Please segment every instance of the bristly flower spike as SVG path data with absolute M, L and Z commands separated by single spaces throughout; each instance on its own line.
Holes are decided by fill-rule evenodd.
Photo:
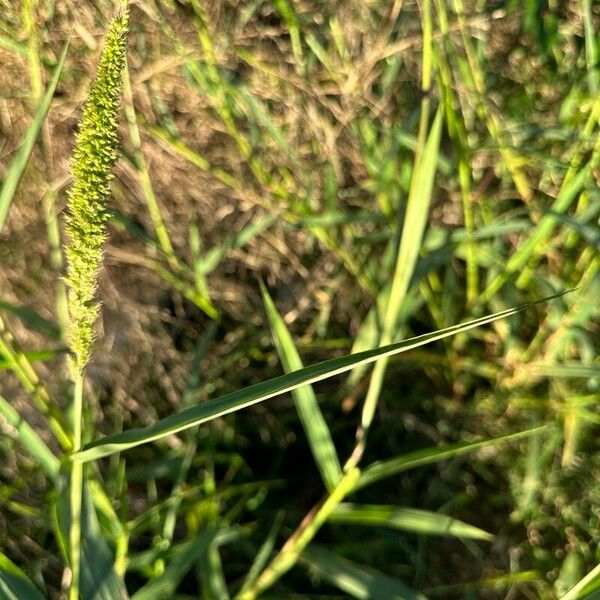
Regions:
M 113 19 L 109 28 L 95 78 L 88 96 L 80 123 L 71 164 L 72 184 L 68 194 L 68 214 L 66 218 L 66 231 L 69 239 L 65 249 L 68 267 L 66 280 L 69 288 L 68 301 L 69 317 L 68 342 L 73 354 L 70 360 L 72 375 L 81 375 L 89 358 L 94 338 L 94 325 L 99 312 L 99 303 L 94 299 L 106 236 L 105 227 L 108 216 L 107 206 L 112 168 L 116 162 L 118 141 L 117 120 L 123 71 L 125 66 L 128 25 L 128 13 L 125 11 Z

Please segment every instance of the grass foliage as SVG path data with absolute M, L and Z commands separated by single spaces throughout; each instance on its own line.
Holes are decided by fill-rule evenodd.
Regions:
M 600 466 L 596 428 L 600 420 L 600 194 L 600 12 L 594 2 L 435 0 L 372 2 L 151 0 L 142 2 L 0 2 L 0 153 L 0 574 L 0 598 L 90 600 L 351 598 L 376 599 L 477 598 L 591 600 L 600 593 Z

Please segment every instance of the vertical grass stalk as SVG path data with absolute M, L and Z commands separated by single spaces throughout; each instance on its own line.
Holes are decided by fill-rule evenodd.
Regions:
M 430 105 L 430 96 L 432 77 L 432 26 L 431 3 L 427 0 L 423 4 L 423 43 L 422 98 L 418 138 L 406 210 L 403 223 L 401 241 L 396 261 L 389 298 L 387 303 L 379 345 L 385 345 L 391 342 L 395 335 L 399 311 L 406 296 L 418 260 L 422 237 L 426 227 L 437 161 L 442 124 L 442 111 L 438 110 L 430 129 L 429 127 Z M 387 367 L 387 358 L 376 361 L 372 374 L 363 407 L 355 448 L 345 466 L 346 471 L 358 464 L 365 449 L 367 436 L 374 418 Z
M 71 470 L 70 498 L 71 524 L 69 534 L 69 541 L 71 568 L 71 584 L 69 590 L 69 600 L 79 600 L 79 589 L 81 554 L 81 515 L 83 484 L 83 463 L 73 462 Z M 73 399 L 73 413 L 74 417 L 73 430 L 73 446 L 75 450 L 81 448 L 83 405 L 83 372 L 75 376 Z
M 106 235 L 105 226 L 108 216 L 106 204 L 110 193 L 109 184 L 112 177 L 111 171 L 117 157 L 117 118 L 123 70 L 125 65 L 128 19 L 127 12 L 122 12 L 111 23 L 96 74 L 85 105 L 73 154 L 71 167 L 73 180 L 68 196 L 68 215 L 65 223 L 68 240 L 65 250 L 68 267 L 67 279 L 69 320 L 67 337 L 71 351 L 69 365 L 74 386 L 73 401 L 73 450 L 78 451 L 82 445 L 83 398 L 84 371 L 90 356 L 94 338 L 94 327 L 99 311 L 99 303 L 94 299 Z M 78 600 L 80 587 L 81 542 L 81 509 L 84 480 L 83 465 L 78 462 L 71 462 L 70 495 L 71 521 L 69 535 L 69 548 L 71 572 L 69 600 Z

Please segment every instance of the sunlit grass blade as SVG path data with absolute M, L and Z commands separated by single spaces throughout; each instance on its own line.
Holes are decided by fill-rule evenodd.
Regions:
M 454 444 L 439 448 L 428 448 L 420 450 L 394 458 L 373 463 L 364 469 L 355 489 L 361 488 L 408 470 L 465 454 L 484 448 L 494 446 L 505 442 L 514 441 L 531 436 L 543 431 L 547 428 L 542 426 L 511 434 L 474 442 Z
M 511 277 L 524 267 L 534 254 L 542 248 L 557 225 L 557 219 L 547 213 L 537 224 L 529 236 L 510 257 L 501 273 L 494 278 L 483 292 L 479 300 L 482 304 L 489 301 L 508 281 Z M 592 162 L 591 160 L 573 179 L 563 184 L 559 193 L 552 205 L 551 210 L 559 214 L 564 213 L 577 197 L 590 175 Z
M 46 417 L 48 425 L 64 450 L 71 451 L 72 443 L 64 419 L 63 415 L 52 400 L 46 387 L 40 379 L 28 358 L 28 354 L 23 352 L 17 344 L 11 332 L 7 329 L 0 315 L 0 353 L 23 387 L 30 395 L 37 409 Z
M 314 458 L 326 486 L 330 491 L 334 489 L 341 477 L 342 473 L 337 454 L 329 429 L 318 404 L 316 396 L 311 386 L 297 387 L 292 393 L 295 405 L 306 435 Z M 261 282 L 263 300 L 277 351 L 286 373 L 302 369 L 303 365 L 290 334 L 283 320 L 279 314 L 264 284 Z
M 299 21 L 293 4 L 286 0 L 274 0 L 274 5 L 279 14 L 286 25 L 290 35 L 292 48 L 297 70 L 300 72 L 303 70 L 304 61 L 301 42 L 300 33 L 301 31 Z
M 147 427 L 132 429 L 108 436 L 92 442 L 70 456 L 71 460 L 85 462 L 120 452 L 139 445 L 163 438 L 189 428 L 242 409 L 257 403 L 293 390 L 304 385 L 313 383 L 347 371 L 360 364 L 373 362 L 380 358 L 394 355 L 515 314 L 537 304 L 561 296 L 567 291 L 541 300 L 501 311 L 497 313 L 468 322 L 371 350 L 326 361 L 227 394 L 216 399 L 171 415 Z
M 426 510 L 403 507 L 376 505 L 364 505 L 348 503 L 344 503 L 337 506 L 330 517 L 328 522 L 337 523 L 344 523 L 352 525 L 362 525 L 381 526 L 419 534 L 430 535 L 453 536 L 461 538 L 491 541 L 494 536 L 479 528 L 441 513 Z
M 29 363 L 33 364 L 39 362 L 47 361 L 57 356 L 57 354 L 62 354 L 68 351 L 66 348 L 56 350 L 52 349 L 41 349 L 23 353 L 23 355 Z M 11 360 L 4 357 L 0 357 L 0 370 L 6 370 L 14 368 Z
M 18 185 L 25 170 L 34 147 L 37 138 L 47 114 L 63 69 L 68 47 L 68 41 L 64 47 L 50 83 L 41 101 L 34 118 L 26 132 L 20 147 L 8 168 L 0 193 L 0 231 L 3 227 L 5 222 Z
M 88 600 L 126 600 L 128 596 L 123 580 L 116 573 L 114 567 L 114 557 L 101 532 L 96 512 L 87 484 L 84 484 L 82 498 L 81 521 L 81 563 L 80 598 Z M 68 555 L 68 543 L 70 527 L 70 517 L 69 496 L 62 487 L 59 491 L 57 502 L 54 508 L 55 530 L 57 539 L 65 555 Z
M 585 39 L 585 50 L 588 81 L 588 85 L 590 94 L 597 94 L 599 86 L 598 59 L 598 52 L 597 39 L 593 19 L 592 4 L 591 0 L 582 0 L 582 14 L 584 23 Z
M 339 556 L 321 547 L 312 546 L 304 551 L 300 560 L 304 564 L 310 567 L 310 570 L 353 598 L 364 600 L 426 600 L 425 596 L 410 589 L 401 582 L 386 575 L 372 568 L 357 564 Z
M 23 571 L 16 566 L 9 558 L 0 552 L 0 597 L 6 600 L 44 600 L 44 596 L 40 591 L 30 580 Z
M 60 461 L 51 451 L 36 432 L 7 400 L 0 396 L 0 415 L 15 429 L 18 439 L 31 456 L 37 461 L 44 472 L 50 479 L 54 480 L 57 478 L 60 466 Z
M 158 243 L 172 268 L 179 268 L 179 262 L 175 254 L 169 234 L 162 217 L 159 204 L 148 168 L 139 131 L 129 71 L 126 65 L 123 71 L 123 95 L 125 100 L 124 107 L 129 131 L 129 135 L 133 148 L 133 154 L 132 161 L 137 171 L 139 183 Z
M 600 597 L 600 563 L 563 596 L 562 596 L 560 600 L 598 600 Z
M 436 169 L 442 126 L 442 111 L 438 110 L 422 150 L 417 152 L 406 211 L 403 224 L 402 235 L 381 334 L 380 345 L 386 345 L 394 338 L 398 313 L 406 297 L 419 255 L 423 234 L 426 226 Z M 372 374 L 363 408 L 356 457 L 358 459 L 364 448 L 366 434 L 373 420 L 386 371 L 387 362 L 384 358 L 377 362 Z

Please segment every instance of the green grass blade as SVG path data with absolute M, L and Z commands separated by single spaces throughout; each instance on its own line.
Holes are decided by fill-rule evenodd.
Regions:
M 63 354 L 69 351 L 67 348 L 60 348 L 56 349 L 40 349 L 22 353 L 23 357 L 32 365 L 37 362 L 42 362 L 51 360 L 59 354 Z M 13 369 L 14 365 L 10 357 L 7 357 L 0 354 L 0 370 L 4 370 Z
M 224 574 L 222 562 L 218 546 L 215 542 L 212 542 L 201 556 L 198 567 L 198 571 L 200 576 L 203 581 L 205 592 L 204 596 L 213 600 L 230 600 L 230 598 Z
M 425 600 L 425 596 L 410 589 L 401 582 L 386 575 L 372 568 L 360 565 L 338 556 L 323 548 L 314 546 L 304 551 L 300 560 L 314 572 L 333 585 L 350 596 L 362 600 Z
M 128 596 L 123 580 L 116 573 L 114 567 L 114 556 L 102 534 L 96 513 L 88 487 L 84 484 L 82 499 L 81 522 L 81 564 L 80 597 L 86 600 L 126 600 Z M 56 525 L 56 536 L 66 555 L 67 551 L 70 527 L 69 495 L 66 488 L 59 491 L 57 503 L 55 507 Z
M 171 560 L 163 573 L 145 585 L 132 596 L 130 600 L 154 600 L 157 598 L 166 598 L 174 594 L 180 582 L 186 574 L 190 571 L 202 552 L 205 552 L 209 544 L 214 538 L 214 531 L 206 531 L 196 538 L 186 542 L 180 545 L 181 552 L 176 557 Z
M 347 371 L 360 364 L 373 362 L 380 358 L 388 357 L 518 313 L 538 303 L 543 302 L 564 294 L 565 292 L 536 302 L 528 303 L 468 322 L 363 352 L 331 359 L 227 394 L 216 399 L 171 415 L 147 427 L 131 429 L 117 434 L 110 435 L 92 442 L 70 456 L 71 460 L 86 462 L 117 453 L 139 445 L 163 438 L 189 428 L 242 409 L 257 403 L 293 390 L 304 385 L 313 383 Z
M 600 563 L 563 596 L 562 596 L 560 600 L 598 600 L 600 597 Z
M 363 505 L 348 503 L 337 505 L 328 522 L 359 525 L 381 526 L 419 534 L 430 535 L 453 536 L 461 538 L 491 541 L 494 536 L 476 527 L 441 513 L 425 510 L 411 508 L 379 505 Z
M 239 534 L 238 530 L 223 527 L 219 529 L 210 528 L 204 531 L 199 535 L 192 539 L 182 543 L 172 549 L 176 551 L 176 556 L 170 560 L 164 572 L 145 585 L 132 596 L 130 600 L 154 600 L 158 598 L 169 598 L 174 594 L 179 584 L 184 577 L 208 550 L 209 546 L 213 544 L 217 547 L 221 544 L 236 539 Z
M 480 580 L 455 584 L 436 585 L 435 587 L 427 588 L 423 590 L 430 598 L 436 597 L 446 599 L 451 595 L 456 594 L 462 597 L 478 597 L 472 594 L 481 594 L 481 590 L 493 590 L 497 592 L 504 590 L 518 584 L 539 580 L 543 576 L 535 570 L 527 570 L 518 572 L 505 574 L 497 577 L 490 577 Z
M 55 480 L 58 476 L 60 465 L 60 461 L 51 451 L 38 435 L 21 416 L 6 399 L 0 396 L 0 413 L 11 426 L 15 428 L 18 438 L 24 447 L 29 453 L 39 464 L 45 473 L 50 479 Z
M 511 256 L 502 272 L 495 277 L 481 295 L 480 303 L 488 302 L 508 281 L 512 276 L 524 268 L 536 251 L 543 247 L 557 225 L 557 219 L 551 214 L 546 214 L 536 225 L 531 234 Z M 562 185 L 559 193 L 551 206 L 551 213 L 562 214 L 569 208 L 583 188 L 590 175 L 592 161 L 591 161 L 570 180 Z
M 38 589 L 29 579 L 22 570 L 17 567 L 8 557 L 0 552 L 0 597 L 4 600 L 44 600 L 44 596 Z
M 268 214 L 263 217 L 259 217 L 251 222 L 238 233 L 226 239 L 222 242 L 206 251 L 199 266 L 202 273 L 207 275 L 216 269 L 219 264 L 225 259 L 231 250 L 242 248 L 250 241 L 259 236 L 276 222 L 281 215 L 276 214 Z
M 316 396 L 311 386 L 297 387 L 292 393 L 295 405 L 309 443 L 313 456 L 326 486 L 329 491 L 333 490 L 341 478 L 342 473 L 336 450 L 329 429 L 318 404 Z M 263 300 L 277 351 L 286 373 L 294 372 L 303 368 L 302 362 L 289 332 L 283 320 L 279 314 L 264 284 L 261 282 Z
M 419 255 L 423 234 L 426 226 L 436 169 L 442 125 L 442 109 L 437 112 L 422 153 L 417 153 L 402 231 L 402 235 L 389 297 L 386 309 L 380 343 L 382 345 L 388 344 L 394 337 L 398 313 L 406 297 Z M 385 376 L 387 361 L 384 359 L 376 363 L 369 385 L 363 408 L 361 420 L 361 436 L 359 440 L 359 454 L 364 446 L 364 438 L 374 417 L 378 400 Z
M 542 426 L 515 433 L 470 443 L 461 443 L 450 445 L 440 448 L 428 448 L 420 450 L 394 458 L 373 463 L 363 471 L 355 489 L 361 488 L 408 470 L 458 456 L 484 448 L 534 435 L 546 429 Z
M 48 111 L 62 72 L 68 48 L 68 41 L 64 47 L 50 83 L 31 123 L 25 134 L 21 145 L 7 171 L 0 194 L 0 230 L 3 228 L 16 190 L 27 165 L 35 144 L 36 140 Z
M 50 338 L 56 339 L 60 339 L 60 327 L 55 323 L 43 317 L 35 310 L 27 306 L 15 305 L 0 298 L 0 309 L 9 312 L 17 317 L 27 326 Z
M 281 510 L 276 516 L 269 532 L 265 538 L 248 572 L 238 595 L 242 596 L 255 582 L 266 565 L 268 560 L 272 553 L 275 546 L 276 539 L 282 524 L 285 513 Z

